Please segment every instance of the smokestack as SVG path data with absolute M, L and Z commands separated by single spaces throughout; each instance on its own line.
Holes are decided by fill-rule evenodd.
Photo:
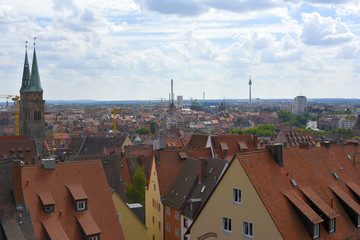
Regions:
M 205 173 L 205 159 L 204 157 L 200 157 L 199 160 L 199 184 L 201 184 L 203 180 Z
M 171 79 L 171 102 L 172 104 L 174 99 L 173 98 L 173 79 Z
M 249 103 L 251 103 L 251 87 L 252 83 L 251 78 L 251 74 L 249 77 Z
M 13 192 L 15 200 L 16 208 L 18 209 L 22 209 L 23 207 L 23 200 L 22 185 L 21 166 L 21 161 L 19 160 L 13 160 L 12 165 L 12 172 L 13 188 Z

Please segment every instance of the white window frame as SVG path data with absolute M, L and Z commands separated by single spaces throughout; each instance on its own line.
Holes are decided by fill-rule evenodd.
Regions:
M 238 188 L 233 188 L 232 195 L 233 195 L 232 198 L 234 204 L 236 204 L 241 205 L 242 203 L 242 189 Z
M 44 206 L 44 211 L 47 213 L 53 212 L 54 210 L 54 206 L 52 205 L 48 205 Z
M 170 209 L 167 205 L 166 209 L 166 213 L 169 217 L 170 215 Z
M 166 223 L 166 228 L 167 232 L 170 232 L 170 224 L 168 223 Z
M 183 220 L 183 227 L 187 229 L 189 226 L 188 220 L 189 219 L 185 218 Z
M 227 233 L 231 233 L 232 232 L 231 223 L 231 218 L 226 217 L 222 217 L 222 231 Z
M 335 218 L 333 218 L 329 220 L 329 233 L 334 233 L 335 231 Z
M 314 227 L 313 238 L 317 238 L 320 237 L 320 227 L 319 223 L 315 224 L 314 223 Z
M 254 232 L 254 224 L 251 222 L 243 221 L 243 236 L 247 238 L 253 238 Z
M 99 240 L 99 236 L 92 236 L 94 237 L 89 237 L 88 240 Z
M 77 203 L 76 201 L 77 210 L 79 211 L 87 209 L 86 208 L 86 201 L 79 201 Z
M 175 219 L 178 220 L 179 220 L 179 212 L 175 211 Z
M 360 228 L 360 215 L 358 215 L 357 220 L 357 228 Z

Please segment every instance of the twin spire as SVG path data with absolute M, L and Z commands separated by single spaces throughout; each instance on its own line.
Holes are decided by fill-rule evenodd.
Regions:
M 34 49 L 32 65 L 31 73 L 30 74 L 30 69 L 28 61 L 27 50 L 27 42 L 29 41 L 26 41 L 25 50 L 25 57 L 23 73 L 22 81 L 22 85 L 20 91 L 20 93 L 25 92 L 43 92 L 40 81 L 40 77 L 38 69 L 37 59 L 36 57 L 35 42 L 36 38 L 34 38 Z

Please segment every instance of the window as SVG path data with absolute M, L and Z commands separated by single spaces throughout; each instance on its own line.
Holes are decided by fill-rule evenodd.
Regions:
M 177 228 L 175 228 L 175 234 L 176 238 L 179 238 L 179 229 Z
M 331 233 L 335 232 L 335 218 L 331 219 L 329 221 L 329 233 Z
M 179 220 L 179 212 L 175 211 L 175 219 L 178 220 Z
M 99 236 L 91 236 L 93 237 L 89 237 L 88 240 L 99 240 Z
M 184 240 L 188 240 L 188 237 L 186 236 L 184 236 Z
M 54 210 L 54 206 L 52 205 L 46 205 L 48 206 L 44 206 L 44 211 L 47 213 L 52 213 Z
M 241 204 L 242 202 L 242 198 L 241 200 L 242 194 L 241 189 L 233 188 L 233 203 L 236 204 Z
M 188 219 L 184 218 L 183 220 L 183 224 L 184 228 L 188 228 Z
M 156 185 L 154 183 L 154 191 L 156 191 Z
M 243 236 L 246 237 L 251 237 L 252 239 L 253 235 L 253 223 L 247 222 L 243 222 Z
M 170 224 L 168 223 L 166 223 L 166 228 L 167 232 L 170 232 Z
M 231 233 L 232 229 L 231 231 L 231 218 L 223 217 L 222 218 L 222 230 L 225 232 Z
M 158 223 L 159 229 L 160 231 L 161 229 L 161 223 L 160 222 Z
M 357 228 L 360 228 L 360 215 L 358 215 L 357 222 Z
M 317 238 L 320 237 L 320 233 L 319 224 L 315 224 L 314 227 L 314 229 L 313 238 Z
M 77 204 L 77 210 L 79 211 L 87 209 L 86 208 L 86 202 L 84 201 L 78 201 Z
M 168 207 L 166 207 L 166 214 L 170 216 L 170 208 Z
M 153 225 L 155 222 L 155 217 L 153 215 L 152 219 Z

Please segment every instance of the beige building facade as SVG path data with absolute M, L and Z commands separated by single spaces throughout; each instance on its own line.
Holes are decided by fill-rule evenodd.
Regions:
M 190 227 L 190 234 L 186 235 L 190 240 L 205 239 L 209 240 L 214 239 L 228 240 L 233 239 L 283 239 L 271 217 L 244 170 L 238 159 L 235 157 L 206 204 L 198 216 Z

